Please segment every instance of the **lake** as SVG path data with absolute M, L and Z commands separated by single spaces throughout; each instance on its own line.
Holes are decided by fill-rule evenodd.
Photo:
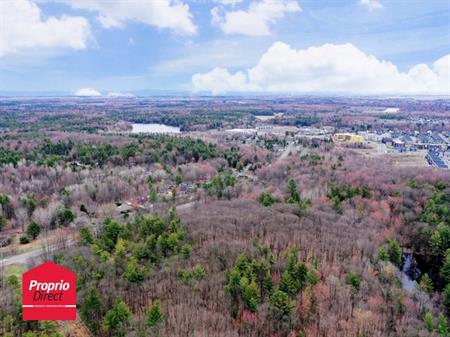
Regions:
M 131 133 L 180 133 L 180 128 L 157 123 L 150 123 L 146 124 L 142 123 L 133 123 Z

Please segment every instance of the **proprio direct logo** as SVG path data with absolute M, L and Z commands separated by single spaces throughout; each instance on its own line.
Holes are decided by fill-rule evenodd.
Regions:
M 22 302 L 23 320 L 76 320 L 76 277 L 75 273 L 55 263 L 48 261 L 24 273 L 22 283 Z

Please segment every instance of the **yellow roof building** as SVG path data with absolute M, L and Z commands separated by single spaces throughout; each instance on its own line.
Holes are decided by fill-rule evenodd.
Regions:
M 339 142 L 362 143 L 363 141 L 363 137 L 360 135 L 348 133 L 337 133 L 332 136 L 332 137 L 334 141 Z

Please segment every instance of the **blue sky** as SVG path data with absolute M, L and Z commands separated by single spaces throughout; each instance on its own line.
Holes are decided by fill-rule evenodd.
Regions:
M 114 1 L 90 0 L 5 0 L 0 5 L 1 34 L 0 55 L 0 91 L 44 92 L 53 91 L 74 93 L 85 87 L 84 94 L 128 93 L 143 90 L 175 90 L 221 93 L 237 91 L 271 91 L 296 92 L 323 91 L 368 92 L 395 92 L 400 91 L 434 93 L 450 92 L 449 75 L 450 55 L 450 0 L 337 0 L 333 1 L 303 0 L 277 0 L 239 1 L 229 4 L 230 0 L 178 2 L 167 0 Z

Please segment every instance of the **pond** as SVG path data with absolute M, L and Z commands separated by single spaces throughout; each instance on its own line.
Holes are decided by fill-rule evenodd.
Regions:
M 179 133 L 181 132 L 179 127 L 176 127 L 163 124 L 155 123 L 150 123 L 146 124 L 142 123 L 133 123 L 131 133 Z

